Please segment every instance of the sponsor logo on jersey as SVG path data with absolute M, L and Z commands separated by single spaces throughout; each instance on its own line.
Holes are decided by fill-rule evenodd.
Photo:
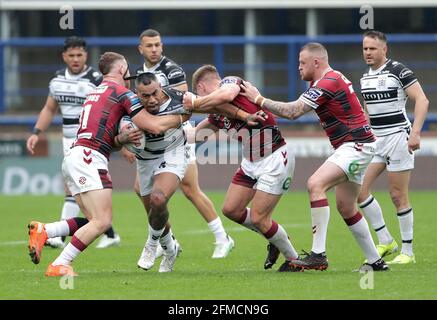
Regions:
M 303 95 L 304 97 L 310 100 L 315 101 L 321 96 L 322 96 L 323 92 L 320 89 L 316 88 L 309 88 Z
M 241 81 L 241 79 L 236 77 L 225 77 L 227 78 L 222 79 L 220 85 L 227 84 L 236 84 L 238 85 Z
M 407 77 L 413 74 L 413 73 L 410 69 L 406 68 L 402 69 L 399 75 L 400 78 L 402 79 Z
M 179 77 L 183 75 L 183 71 L 179 69 L 175 69 L 175 70 L 170 71 L 167 77 L 169 79 L 173 79 Z
M 376 101 L 381 100 L 392 99 L 397 98 L 398 94 L 397 90 L 388 90 L 390 91 L 372 92 L 362 92 L 362 97 L 363 95 L 364 100 L 369 101 Z
M 57 102 L 60 103 L 68 103 L 81 105 L 84 103 L 85 99 L 84 97 L 71 96 L 61 95 L 55 95 L 54 97 Z

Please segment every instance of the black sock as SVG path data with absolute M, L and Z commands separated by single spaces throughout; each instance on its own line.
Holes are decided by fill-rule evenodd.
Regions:
M 112 226 L 105 232 L 105 235 L 110 238 L 114 238 L 115 236 L 114 234 L 115 232 Z

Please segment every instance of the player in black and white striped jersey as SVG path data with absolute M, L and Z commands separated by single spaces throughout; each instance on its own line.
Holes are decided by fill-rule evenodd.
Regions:
M 208 197 L 200 188 L 198 178 L 198 170 L 195 153 L 195 143 L 186 145 L 186 151 L 189 155 L 189 163 L 184 177 L 181 183 L 181 189 L 186 197 L 190 200 L 197 209 L 208 225 L 209 230 L 214 234 L 215 240 L 215 247 L 211 258 L 223 258 L 227 256 L 232 248 L 233 242 L 227 234 L 211 200 Z M 142 73 L 149 72 L 154 73 L 162 88 L 170 88 L 183 91 L 188 91 L 185 71 L 176 63 L 163 54 L 163 46 L 160 33 L 153 29 L 147 29 L 140 34 L 139 38 L 140 42 L 138 48 L 139 52 L 144 58 L 144 63 L 134 72 L 138 75 Z M 189 121 L 184 123 L 184 130 L 192 127 Z M 124 148 L 121 152 L 129 162 L 129 156 Z M 139 194 L 138 178 L 136 179 L 135 186 L 135 191 Z M 158 246 L 157 257 L 161 256 L 163 252 L 162 248 Z
M 47 130 L 59 108 L 62 115 L 63 121 L 63 151 L 65 155 L 70 148 L 75 139 L 79 126 L 79 117 L 82 111 L 84 101 L 88 93 L 96 88 L 102 80 L 102 76 L 100 72 L 92 67 L 87 65 L 87 59 L 86 42 L 81 38 L 74 36 L 65 39 L 62 56 L 66 67 L 56 72 L 55 77 L 49 82 L 49 93 L 46 101 L 36 123 L 31 136 L 27 139 L 27 149 L 33 155 L 34 149 L 39 140 L 39 134 Z M 67 187 L 65 187 L 66 195 L 61 215 L 61 220 L 65 220 L 79 216 L 80 209 Z M 108 238 L 107 245 L 103 246 L 99 242 L 98 247 L 106 247 L 110 245 L 119 244 L 120 239 L 111 227 L 104 235 Z M 48 244 L 53 247 L 64 247 L 64 241 L 59 237 L 46 240 Z
M 185 132 L 182 126 L 183 122 L 181 117 L 180 127 L 168 130 L 161 134 L 153 134 L 145 132 L 146 142 L 143 150 L 136 152 L 137 173 L 139 181 L 141 199 L 146 210 L 149 222 L 148 229 L 148 236 L 137 265 L 144 270 L 148 270 L 152 268 L 157 257 L 156 253 L 159 246 L 164 250 L 163 259 L 160 265 L 159 272 L 171 272 L 178 254 L 180 245 L 174 239 L 168 222 L 169 214 L 167 204 L 183 179 L 189 164 L 190 157 L 185 147 L 187 141 Z M 176 90 L 161 88 L 160 84 L 154 73 L 146 72 L 139 75 L 135 80 L 137 95 L 145 109 L 152 114 L 161 116 L 171 114 L 189 114 L 182 104 L 184 92 Z M 243 117 L 243 121 L 253 124 L 251 120 L 252 115 L 244 111 L 238 112 L 238 108 L 234 106 L 221 106 L 214 112 L 223 114 L 229 117 L 236 116 Z
M 361 92 L 369 118 L 372 130 L 377 137 L 376 150 L 375 156 L 367 169 L 358 202 L 360 206 L 376 232 L 379 240 L 377 247 L 379 254 L 383 257 L 398 250 L 398 246 L 386 227 L 381 208 L 378 202 L 371 194 L 370 187 L 378 176 L 386 169 L 388 174 L 390 194 L 398 216 L 402 240 L 402 246 L 401 253 L 392 260 L 386 263 L 399 264 L 415 263 L 415 259 L 412 247 L 413 235 L 413 210 L 408 197 L 408 189 L 411 171 L 414 167 L 414 151 L 420 149 L 420 134 L 427 114 L 429 102 L 413 72 L 401 63 L 387 58 L 387 38 L 382 32 L 371 30 L 363 34 L 363 57 L 369 69 L 361 79 Z M 415 123 L 411 124 L 407 116 L 406 108 L 407 97 L 415 101 L 414 112 Z

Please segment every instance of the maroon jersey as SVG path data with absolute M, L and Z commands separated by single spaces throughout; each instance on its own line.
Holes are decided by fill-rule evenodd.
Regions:
M 109 159 L 109 156 L 113 146 L 113 138 L 117 135 L 119 122 L 122 117 L 127 114 L 132 117 L 138 113 L 143 107 L 137 97 L 133 92 L 126 88 L 113 82 L 104 80 L 96 89 L 88 94 L 84 104 L 80 119 L 80 126 L 77 135 L 77 139 L 73 146 L 84 146 L 90 148 L 99 152 Z
M 209 115 L 208 119 L 209 123 L 221 129 L 225 129 L 227 134 L 241 142 L 243 146 L 243 154 L 245 158 L 251 161 L 255 161 L 272 153 L 286 144 L 277 125 L 274 115 L 268 111 L 264 110 L 268 117 L 265 122 L 257 126 L 247 126 L 246 122 L 241 121 L 234 119 L 229 119 L 224 116 L 216 114 Z M 257 105 L 251 102 L 245 97 L 241 95 L 237 95 L 231 103 L 232 104 L 248 113 L 253 114 L 262 109 Z M 222 80 L 220 85 L 234 83 L 239 86 L 243 80 L 237 77 L 226 77 Z
M 353 89 L 352 84 L 344 75 L 337 71 L 330 69 L 324 74 L 320 80 L 311 83 L 309 89 L 302 94 L 299 99 L 304 103 L 314 108 L 320 120 L 321 125 L 329 138 L 334 150 L 346 142 L 352 142 L 363 143 L 375 141 L 375 138 L 369 126 L 362 107 Z

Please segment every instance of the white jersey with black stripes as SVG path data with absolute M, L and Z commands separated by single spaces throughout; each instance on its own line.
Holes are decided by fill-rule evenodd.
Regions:
M 79 127 L 79 117 L 81 113 L 84 101 L 85 101 L 87 94 L 94 90 L 100 83 L 102 79 L 101 73 L 91 67 L 87 67 L 86 70 L 79 74 L 75 75 L 70 73 L 67 68 L 57 71 L 55 77 L 49 82 L 49 96 L 55 99 L 59 106 L 63 119 L 63 132 L 64 138 L 70 139 L 76 137 L 76 134 Z
M 417 79 L 412 71 L 399 62 L 388 59 L 384 65 L 375 70 L 369 69 L 363 76 L 360 81 L 361 85 L 361 93 L 364 100 L 365 100 L 372 130 L 376 136 L 386 136 L 403 130 L 412 126 L 406 114 L 406 102 L 408 97 L 405 91 L 408 87 L 417 82 Z

